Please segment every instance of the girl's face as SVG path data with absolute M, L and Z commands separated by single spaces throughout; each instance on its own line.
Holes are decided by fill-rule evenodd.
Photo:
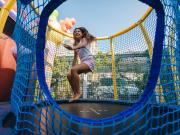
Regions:
M 82 38 L 83 35 L 81 30 L 79 29 L 75 29 L 74 34 L 73 32 L 74 37 L 80 39 L 78 38 Z

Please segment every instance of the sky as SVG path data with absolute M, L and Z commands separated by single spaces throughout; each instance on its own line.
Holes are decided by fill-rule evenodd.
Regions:
M 105 36 L 109 36 L 115 33 L 120 31 L 125 28 L 126 28 L 140 19 L 140 18 L 145 12 L 148 8 L 148 6 L 141 2 L 137 0 L 68 0 L 59 6 L 57 10 L 59 11 L 59 16 L 58 20 L 63 19 L 67 17 L 76 19 L 76 25 L 73 27 L 77 27 L 82 26 L 87 28 L 90 33 L 97 37 Z

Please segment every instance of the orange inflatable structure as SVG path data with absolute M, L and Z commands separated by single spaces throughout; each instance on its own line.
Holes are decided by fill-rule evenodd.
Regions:
M 16 61 L 15 57 L 13 53 L 13 50 L 16 46 L 15 42 L 9 37 L 3 34 L 1 34 L 0 37 L 0 101 L 6 101 L 10 99 L 11 90 L 13 83 L 14 78 L 16 69 Z

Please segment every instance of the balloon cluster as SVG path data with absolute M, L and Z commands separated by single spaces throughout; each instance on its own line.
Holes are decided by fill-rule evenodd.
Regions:
M 76 22 L 75 18 L 70 18 L 66 17 L 65 19 L 60 21 L 61 30 L 64 32 L 69 32 L 69 31 L 76 23 Z
M 64 32 L 71 32 L 69 31 L 76 23 L 76 22 L 75 18 L 71 18 L 67 17 L 65 19 L 61 20 L 58 22 L 57 17 L 59 16 L 59 12 L 56 10 L 54 10 L 50 16 L 49 19 L 49 23 L 51 23 L 53 27 L 54 27 L 63 31 Z

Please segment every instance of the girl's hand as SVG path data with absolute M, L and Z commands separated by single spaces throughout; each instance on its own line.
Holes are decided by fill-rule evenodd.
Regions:
M 67 49 L 70 50 L 74 50 L 72 49 L 74 48 L 69 45 L 64 44 L 63 46 Z

